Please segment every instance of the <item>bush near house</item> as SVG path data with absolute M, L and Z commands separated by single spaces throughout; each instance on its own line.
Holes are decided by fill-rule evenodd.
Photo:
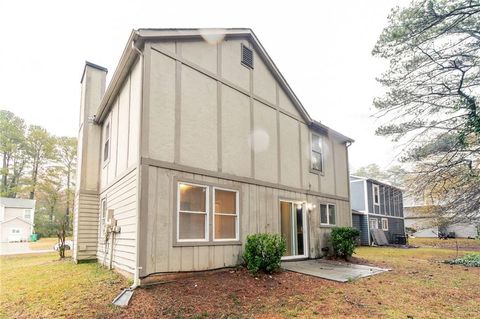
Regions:
M 248 270 L 253 274 L 257 274 L 259 271 L 263 271 L 267 273 L 272 273 L 280 268 L 281 257 L 283 256 L 286 251 L 286 243 L 284 238 L 277 234 L 262 233 L 260 234 L 255 234 L 247 236 L 247 240 L 243 257 Z
M 356 245 L 355 243 L 357 238 L 360 236 L 360 232 L 356 229 L 351 227 L 334 227 L 331 231 L 330 238 L 333 248 L 334 255 L 337 257 L 343 258 L 346 260 L 353 255 Z

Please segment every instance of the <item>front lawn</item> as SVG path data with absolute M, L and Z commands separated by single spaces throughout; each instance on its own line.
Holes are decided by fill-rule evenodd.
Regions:
M 60 261 L 57 253 L 0 256 L 0 318 L 43 318 L 82 317 L 90 318 L 101 314 L 113 316 L 118 311 L 109 304 L 122 288 L 127 286 L 127 280 L 117 274 L 100 267 L 96 263 L 74 264 L 70 258 Z
M 1 280 L 0 299 L 0 317 L 14 318 L 31 317 L 53 318 L 64 317 L 137 318 L 314 318 L 322 317 L 331 318 L 444 318 L 480 318 L 478 307 L 480 303 L 480 268 L 445 264 L 441 261 L 457 257 L 454 250 L 431 248 L 408 249 L 361 247 L 355 256 L 365 262 L 392 269 L 393 271 L 347 283 L 339 283 L 290 272 L 283 272 L 272 276 L 264 275 L 255 278 L 243 269 L 224 272 L 202 277 L 186 279 L 146 288 L 137 289 L 130 307 L 126 309 L 116 309 L 109 304 L 124 286 L 129 285 L 125 279 L 94 264 L 84 264 L 76 265 L 69 261 L 58 261 L 56 254 L 31 255 L 0 257 Z M 459 252 L 460 257 L 466 252 Z

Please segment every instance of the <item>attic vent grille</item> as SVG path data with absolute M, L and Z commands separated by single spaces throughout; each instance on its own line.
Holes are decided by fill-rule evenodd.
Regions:
M 247 67 L 253 69 L 253 51 L 249 48 L 246 46 L 242 44 L 241 48 L 242 52 L 242 64 Z

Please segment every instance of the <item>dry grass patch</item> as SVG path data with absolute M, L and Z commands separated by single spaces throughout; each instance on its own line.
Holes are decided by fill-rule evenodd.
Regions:
M 49 250 L 53 249 L 54 245 L 58 243 L 58 239 L 56 238 L 40 238 L 38 241 L 29 243 L 29 248 L 33 250 Z M 66 238 L 66 240 L 72 240 L 71 236 L 70 238 Z
M 127 285 L 127 280 L 115 273 L 107 270 L 94 263 L 84 264 L 74 264 L 71 259 L 59 260 L 57 253 L 49 253 L 45 254 L 35 254 L 0 257 L 0 318 L 75 318 L 82 317 L 89 318 L 107 315 L 113 315 L 119 311 L 109 305 L 121 289 Z

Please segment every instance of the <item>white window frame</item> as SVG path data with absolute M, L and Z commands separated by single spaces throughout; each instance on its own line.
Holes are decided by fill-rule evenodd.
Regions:
M 176 238 L 177 242 L 181 243 L 188 242 L 209 242 L 209 225 L 210 217 L 209 210 L 210 212 L 209 205 L 209 192 L 210 186 L 204 185 L 187 182 L 177 181 L 177 198 L 176 221 Z M 189 211 L 181 211 L 180 208 L 180 184 L 192 186 L 201 187 L 206 189 L 205 196 L 205 212 Z M 202 239 L 180 239 L 180 212 L 188 213 L 193 214 L 201 214 L 205 215 L 205 237 Z
M 218 187 L 214 186 L 212 190 L 213 192 L 213 200 L 212 204 L 213 218 L 212 227 L 213 227 L 212 231 L 212 235 L 213 241 L 221 242 L 224 241 L 238 241 L 239 239 L 239 191 L 226 188 Z M 221 190 L 235 193 L 236 198 L 235 203 L 236 201 L 236 210 L 235 215 L 230 214 L 218 213 L 215 210 L 215 204 L 216 200 L 215 199 L 216 190 Z M 216 215 L 223 216 L 235 216 L 235 238 L 222 238 L 216 239 L 215 236 L 215 217 Z
M 336 205 L 332 203 L 320 203 L 319 209 L 320 217 L 320 224 L 323 226 L 336 226 L 337 216 L 337 212 Z M 327 223 L 322 223 L 321 220 L 321 207 L 322 205 L 326 206 L 327 210 Z M 330 217 L 329 210 L 330 206 L 333 206 L 335 209 L 335 223 L 333 224 L 330 223 Z
M 382 225 L 380 226 L 382 226 L 382 230 L 387 231 L 389 230 L 388 219 L 389 218 L 382 218 L 381 221 Z M 386 224 L 386 228 L 385 226 Z
M 16 228 L 10 228 L 10 234 L 19 235 L 21 235 L 21 230 L 22 229 L 18 228 L 14 227 Z M 14 232 L 15 231 L 17 232 Z
M 32 218 L 32 209 L 25 209 L 24 212 L 23 218 L 26 220 L 31 220 Z M 26 216 L 26 215 L 28 211 L 29 215 L 28 219 Z
M 372 185 L 372 190 L 373 204 L 377 206 L 380 206 L 380 190 L 379 185 L 373 184 Z M 377 194 L 378 202 L 375 201 L 375 193 Z
M 102 160 L 104 164 L 106 164 L 110 161 L 111 155 L 111 131 L 112 129 L 110 120 L 109 120 L 105 122 L 105 128 L 103 134 L 103 144 L 102 149 L 103 151 L 102 156 Z M 105 158 L 105 154 L 106 150 L 108 156 L 109 157 Z M 108 132 L 108 138 L 106 138 L 107 134 Z M 108 146 L 106 146 L 106 145 L 108 141 Z
M 310 169 L 315 172 L 322 173 L 324 172 L 324 154 L 323 143 L 323 139 L 321 135 L 314 132 L 311 132 L 310 137 Z M 320 170 L 313 167 L 313 153 L 319 154 L 320 156 L 320 165 L 321 169 Z M 313 136 L 317 136 L 319 138 L 320 148 L 320 152 L 314 150 L 313 143 Z
M 370 218 L 369 221 L 369 229 L 379 229 L 378 218 Z M 372 223 L 373 221 L 376 227 L 372 227 Z

